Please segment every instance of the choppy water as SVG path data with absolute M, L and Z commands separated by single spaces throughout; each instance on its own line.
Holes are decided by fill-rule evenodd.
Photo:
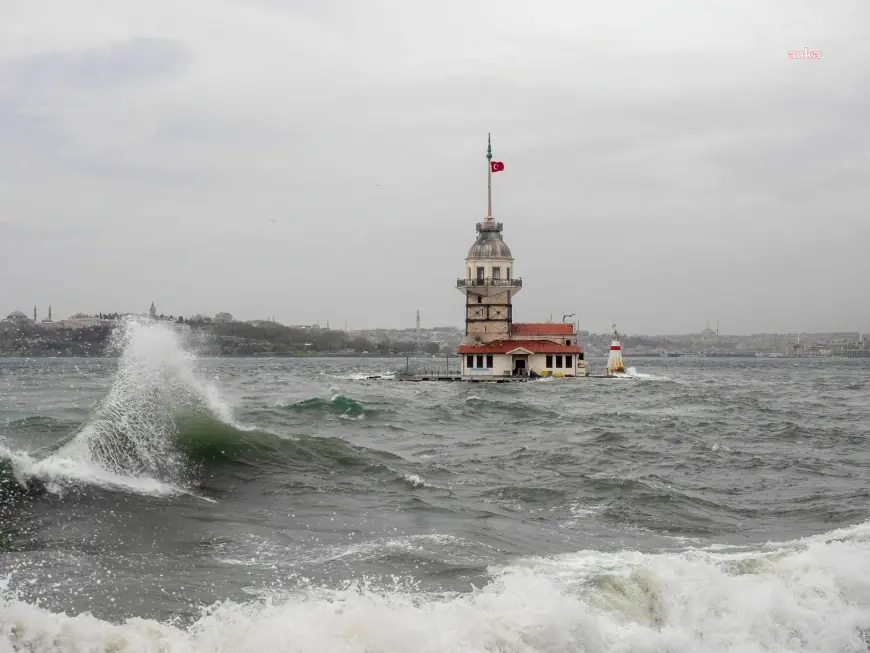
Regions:
M 388 373 L 403 360 L 198 359 L 172 331 L 135 323 L 119 334 L 121 360 L 0 360 L 0 651 L 55 652 L 437 652 L 866 651 L 870 626 L 870 454 L 868 446 L 870 367 L 865 361 L 638 359 L 639 379 L 548 381 L 513 385 L 405 383 L 363 377 Z

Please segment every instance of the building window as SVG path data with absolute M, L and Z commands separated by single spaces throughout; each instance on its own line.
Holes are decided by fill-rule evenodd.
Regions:
M 477 267 L 477 279 L 480 281 L 484 280 L 485 276 L 485 268 L 483 267 Z
M 487 355 L 486 360 L 486 367 L 492 370 L 493 366 L 493 355 Z
M 477 299 L 477 303 L 480 304 L 482 303 L 482 296 L 478 296 Z
M 571 344 L 571 340 L 569 339 L 566 340 L 566 345 L 570 346 Z
M 499 280 L 500 278 L 500 268 L 495 266 L 492 270 L 492 279 L 495 280 Z
M 566 356 L 565 357 L 565 367 L 568 368 L 572 368 L 573 366 L 572 356 L 568 355 Z
M 555 357 L 556 368 L 562 368 L 563 358 L 560 354 Z
M 479 368 L 483 368 L 484 366 L 484 359 L 483 355 L 477 355 L 477 367 Z
M 510 280 L 511 278 L 511 269 L 512 268 L 508 267 L 506 269 L 506 279 Z
M 551 355 L 547 355 L 546 357 L 545 366 L 547 369 L 551 369 L 553 366 L 553 356 Z
M 474 359 L 473 355 L 467 355 L 466 358 L 466 367 L 469 368 L 473 368 L 474 366 Z

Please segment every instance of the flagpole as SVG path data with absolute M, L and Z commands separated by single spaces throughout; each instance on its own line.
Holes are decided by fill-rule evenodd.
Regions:
M 492 170 L 491 161 L 492 157 L 491 142 L 491 136 L 488 132 L 488 144 L 486 157 L 488 162 L 487 164 L 488 174 L 488 211 L 487 216 L 490 220 L 492 217 L 492 203 L 491 180 Z

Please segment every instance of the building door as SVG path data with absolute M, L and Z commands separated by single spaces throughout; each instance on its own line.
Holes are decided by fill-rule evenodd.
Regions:
M 513 372 L 512 372 L 514 376 L 525 376 L 527 373 L 527 356 L 514 356 L 513 365 Z

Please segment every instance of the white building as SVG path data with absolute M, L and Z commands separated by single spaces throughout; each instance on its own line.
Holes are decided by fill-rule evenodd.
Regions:
M 476 225 L 478 236 L 467 255 L 464 276 L 457 281 L 457 287 L 466 297 L 465 336 L 458 350 L 462 360 L 461 374 L 467 378 L 494 378 L 538 376 L 588 376 L 588 369 L 573 323 L 514 323 L 512 299 L 523 287 L 522 279 L 516 276 L 514 261 L 511 251 L 502 238 L 503 225 L 492 218 L 491 179 L 493 169 L 503 170 L 503 164 L 493 164 L 490 145 L 487 151 L 489 183 L 488 215 L 484 221 Z

